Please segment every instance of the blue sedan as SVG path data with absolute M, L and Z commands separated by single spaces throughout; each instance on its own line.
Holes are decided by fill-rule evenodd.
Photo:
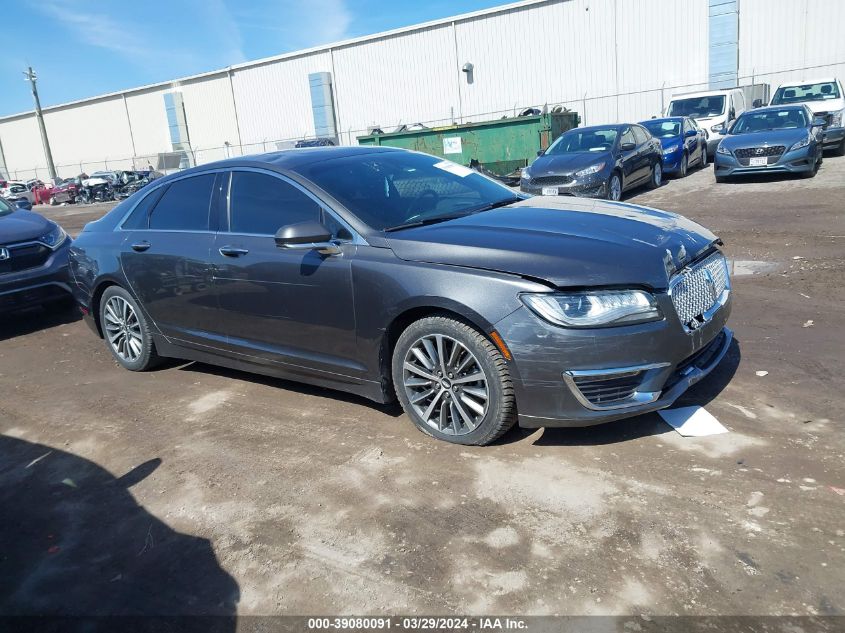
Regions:
M 813 113 L 804 103 L 787 106 L 774 106 L 759 108 L 743 113 L 734 123 L 718 146 L 714 157 L 714 171 L 717 182 L 724 182 L 728 177 L 746 174 L 773 173 L 794 173 L 809 177 L 815 176 L 822 162 L 822 139 L 824 119 L 815 118 Z
M 707 143 L 705 134 L 698 126 L 694 120 L 688 117 L 668 117 L 640 122 L 656 138 L 660 141 L 663 151 L 663 173 L 669 175 L 686 176 L 689 168 L 696 165 L 702 167 L 707 165 Z

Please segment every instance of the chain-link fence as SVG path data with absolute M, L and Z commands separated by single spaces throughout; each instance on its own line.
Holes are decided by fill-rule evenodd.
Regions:
M 634 121 L 662 114 L 672 96 L 678 93 L 708 89 L 708 83 L 668 84 L 641 90 L 598 95 L 586 93 L 576 98 L 552 99 L 540 104 L 515 104 L 508 108 L 428 120 L 401 120 L 388 124 L 375 123 L 365 128 L 350 128 L 340 131 L 336 141 L 343 145 L 356 145 L 358 136 L 370 135 L 375 127 L 385 133 L 395 131 L 404 125 L 432 127 L 483 121 L 515 116 L 530 108 L 544 110 L 559 107 L 578 112 L 583 126 L 610 123 L 624 119 Z M 266 139 L 256 142 L 207 147 L 191 146 L 182 151 L 127 157 L 105 157 L 100 160 L 56 164 L 57 175 L 66 178 L 101 171 L 126 170 L 135 171 L 152 169 L 166 174 L 192 166 L 205 164 L 223 159 L 293 148 L 298 141 L 307 140 L 302 137 L 282 139 Z M 758 86 L 768 78 L 789 73 L 824 69 L 829 72 L 845 67 L 845 60 L 828 64 L 785 69 L 763 73 L 755 73 L 738 77 L 738 86 Z M 8 168 L 9 179 L 24 180 L 35 178 L 47 181 L 50 175 L 46 166 Z

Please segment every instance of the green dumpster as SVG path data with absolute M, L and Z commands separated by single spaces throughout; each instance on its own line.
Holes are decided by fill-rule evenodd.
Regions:
M 490 121 L 417 130 L 375 134 L 357 137 L 359 145 L 373 145 L 394 147 L 418 151 L 445 158 L 464 165 L 479 168 L 494 175 L 505 178 L 516 175 L 518 170 L 525 166 L 536 156 L 538 151 L 546 149 L 561 133 L 578 126 L 579 118 L 576 112 L 561 112 L 499 119 Z

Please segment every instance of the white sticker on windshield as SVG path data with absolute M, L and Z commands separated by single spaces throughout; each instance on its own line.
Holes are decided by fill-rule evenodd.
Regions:
M 435 167 L 453 174 L 463 178 L 472 174 L 476 173 L 474 170 L 457 164 L 450 161 L 445 160 L 434 164 Z

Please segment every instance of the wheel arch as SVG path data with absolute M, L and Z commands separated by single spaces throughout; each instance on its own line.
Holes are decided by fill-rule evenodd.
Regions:
M 94 321 L 98 335 L 103 339 L 103 334 L 100 313 L 100 303 L 103 295 L 108 288 L 112 286 L 117 286 L 126 289 L 124 285 L 117 279 L 110 277 L 104 277 L 96 283 L 91 294 L 91 299 L 89 307 L 90 313 Z

